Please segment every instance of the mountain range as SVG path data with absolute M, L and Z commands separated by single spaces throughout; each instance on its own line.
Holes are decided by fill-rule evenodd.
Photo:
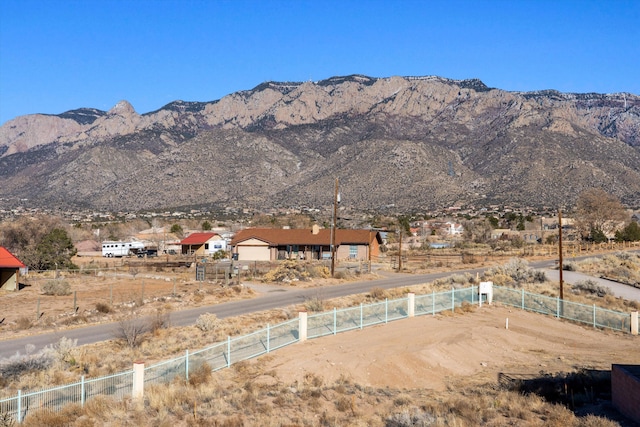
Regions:
M 175 101 L 149 113 L 138 114 L 126 100 L 105 111 L 85 107 L 55 115 L 33 114 L 15 118 L 0 126 L 0 200 L 28 199 L 33 206 L 86 208 L 107 211 L 161 210 L 180 207 L 241 207 L 263 210 L 281 207 L 323 208 L 333 204 L 334 180 L 338 177 L 342 203 L 356 210 L 374 211 L 390 207 L 408 212 L 449 206 L 501 204 L 535 206 L 571 206 L 581 191 L 598 186 L 634 208 L 640 206 L 640 96 L 632 94 L 562 93 L 556 91 L 514 92 L 493 88 L 476 79 L 456 80 L 433 76 L 375 78 L 353 74 L 314 82 L 265 82 L 250 90 L 235 92 L 213 102 Z

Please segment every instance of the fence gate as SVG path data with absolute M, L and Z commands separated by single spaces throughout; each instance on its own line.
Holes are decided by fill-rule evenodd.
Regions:
M 201 264 L 197 264 L 199 265 L 196 265 L 196 281 L 205 281 L 206 270 L 205 265 Z

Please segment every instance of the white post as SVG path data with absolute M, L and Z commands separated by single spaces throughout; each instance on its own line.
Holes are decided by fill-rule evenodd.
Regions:
M 302 342 L 306 341 L 308 337 L 308 332 L 307 327 L 308 329 L 307 318 L 307 313 L 306 311 L 303 311 L 299 312 L 299 341 Z
M 492 304 L 493 294 L 493 282 L 489 281 L 485 282 L 480 282 L 479 289 L 479 304 L 481 307 L 482 303 L 483 295 L 486 295 L 487 302 L 490 306 Z
M 639 330 L 638 319 L 639 319 L 638 315 L 638 311 L 635 311 L 631 313 L 631 334 L 634 335 L 638 335 Z
M 144 361 L 135 361 L 133 368 L 133 382 L 132 397 L 137 400 L 142 399 L 144 395 Z
M 415 315 L 415 293 L 408 293 L 408 317 L 414 317 Z

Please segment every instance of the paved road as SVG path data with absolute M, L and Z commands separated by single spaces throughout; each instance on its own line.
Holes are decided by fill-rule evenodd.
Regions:
M 577 282 L 589 280 L 594 281 L 600 285 L 604 286 L 610 289 L 616 297 L 621 297 L 628 300 L 640 301 L 640 288 L 635 288 L 631 286 L 593 276 L 586 275 L 581 273 L 569 271 L 563 271 L 563 281 L 569 284 L 573 284 Z M 554 270 L 546 269 L 547 278 L 552 281 L 559 281 L 559 270 Z
M 357 282 L 331 286 L 300 289 L 289 289 L 264 293 L 253 299 L 236 301 L 174 312 L 170 314 L 170 324 L 174 326 L 184 326 L 193 324 L 202 313 L 214 313 L 220 318 L 232 317 L 254 312 L 258 312 L 300 303 L 314 297 L 319 297 L 323 299 L 330 299 L 354 294 L 365 293 L 376 287 L 387 289 L 395 288 L 430 282 L 438 278 L 450 276 L 454 272 L 444 272 L 423 275 L 393 274 L 387 278 L 377 280 Z M 10 357 L 18 353 L 24 353 L 27 345 L 35 346 L 33 351 L 37 351 L 48 345 L 55 343 L 62 337 L 77 340 L 78 346 L 112 339 L 117 336 L 118 322 L 110 323 L 73 329 L 62 330 L 10 340 L 0 341 L 0 358 Z M 464 270 L 474 275 L 485 269 Z
M 184 326 L 193 324 L 202 313 L 214 313 L 220 318 L 232 317 L 255 312 L 294 305 L 314 297 L 330 299 L 355 294 L 365 293 L 376 287 L 387 289 L 398 288 L 430 282 L 436 279 L 456 274 L 468 273 L 475 276 L 488 268 L 473 269 L 418 275 L 389 273 L 388 278 L 321 287 L 298 289 L 293 288 L 267 291 L 253 299 L 237 301 L 174 312 L 170 316 L 170 324 L 174 326 Z M 77 340 L 78 346 L 112 339 L 117 336 L 118 322 L 106 324 L 63 330 L 11 340 L 0 341 L 0 359 L 24 352 L 27 345 L 34 345 L 34 352 L 56 342 L 62 337 Z M 550 280 L 559 280 L 553 274 L 558 275 L 558 271 L 550 269 L 555 265 L 554 261 L 539 261 L 528 264 L 533 268 L 546 270 Z M 569 284 L 579 280 L 584 280 L 583 275 L 565 273 L 562 278 Z M 629 288 L 635 292 L 624 298 L 640 300 L 640 289 Z M 615 292 L 622 292 L 618 287 L 622 285 L 606 281 Z

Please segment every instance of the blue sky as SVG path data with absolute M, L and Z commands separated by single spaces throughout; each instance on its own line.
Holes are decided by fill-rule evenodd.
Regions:
M 263 82 L 319 80 L 339 75 L 360 74 L 376 77 L 419 75 L 436 75 L 455 79 L 478 78 L 491 87 L 522 91 L 554 89 L 566 92 L 628 92 L 640 95 L 640 0 L 565 1 L 561 0 L 431 1 L 329 1 L 81 0 L 1 0 L 0 5 L 0 124 L 20 115 L 36 113 L 57 114 L 83 106 L 108 110 L 120 100 L 129 100 L 139 114 L 152 111 L 174 100 L 212 101 L 239 90 L 250 89 Z

